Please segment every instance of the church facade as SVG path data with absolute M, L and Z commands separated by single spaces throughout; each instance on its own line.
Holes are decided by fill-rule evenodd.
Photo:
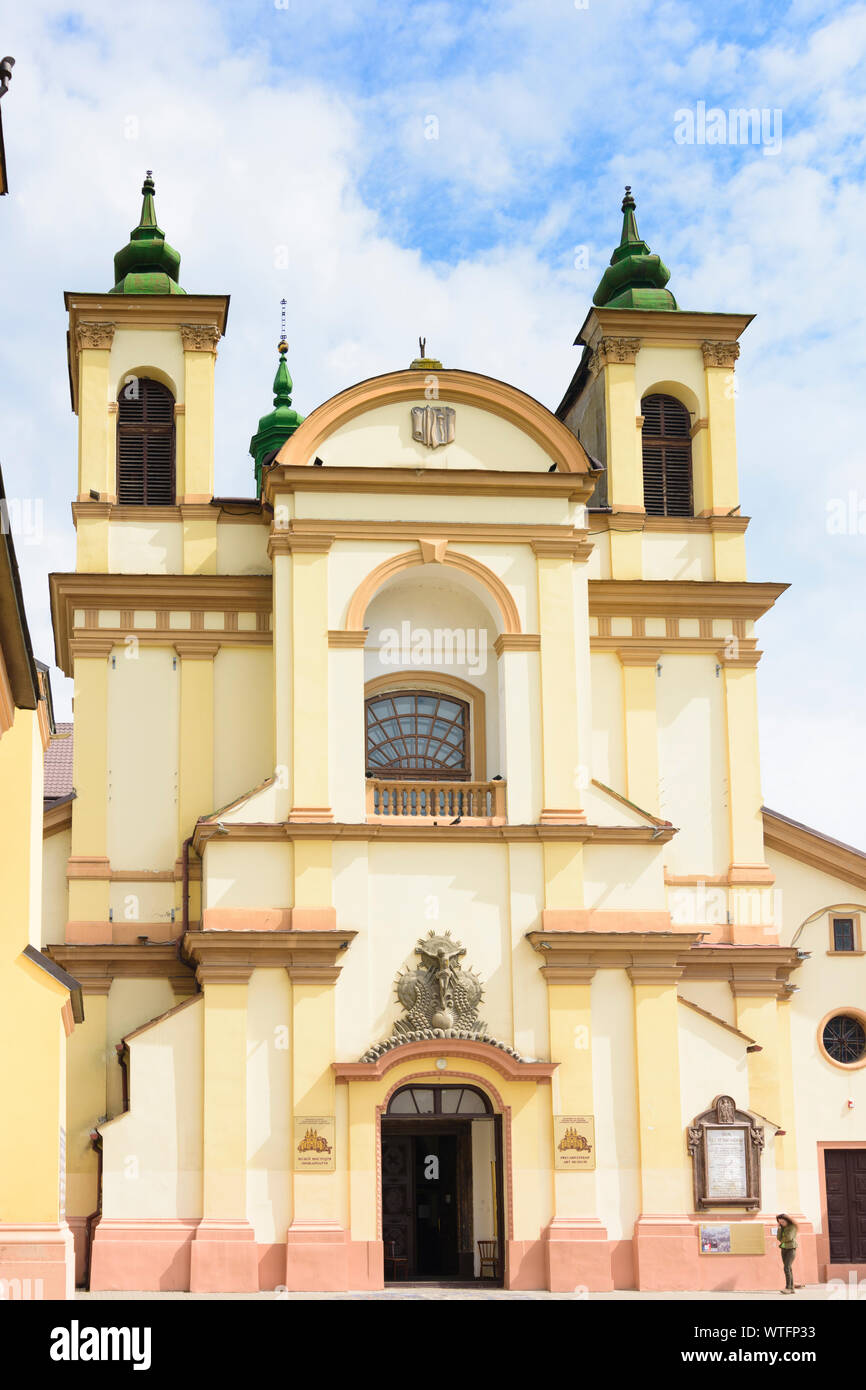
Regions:
M 780 1288 L 774 1213 L 788 1211 L 800 1225 L 798 1283 L 866 1273 L 866 957 L 866 856 L 762 807 L 756 689 L 760 621 L 787 586 L 748 580 L 735 439 L 735 365 L 750 316 L 680 310 L 661 261 L 640 238 L 627 191 L 621 240 L 579 334 L 581 362 L 556 414 L 513 386 L 421 355 L 408 367 L 350 386 L 302 419 L 292 407 L 285 341 L 280 344 L 274 403 L 251 441 L 256 486 L 248 500 L 214 496 L 214 371 L 229 301 L 180 289 L 179 260 L 157 225 L 149 176 L 140 223 L 116 259 L 113 292 L 68 293 L 70 380 L 79 427 L 76 570 L 50 578 L 57 664 L 76 681 L 71 781 L 45 812 L 42 951 L 83 990 L 84 1014 L 68 1041 L 64 1219 L 74 1239 L 77 1281 L 95 1289 L 216 1291 L 375 1289 L 390 1281 L 491 1279 L 524 1290 Z

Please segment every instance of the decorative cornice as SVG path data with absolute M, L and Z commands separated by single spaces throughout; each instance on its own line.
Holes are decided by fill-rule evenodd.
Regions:
M 175 993 L 192 993 L 195 989 L 195 981 L 191 970 L 178 959 L 176 943 L 146 945 L 137 943 L 89 944 L 58 943 L 44 947 L 45 952 L 79 981 L 85 994 L 89 993 L 106 994 L 115 978 L 152 978 L 167 979 Z
M 220 642 L 211 640 L 209 634 L 201 633 L 199 637 L 177 641 L 173 644 L 177 655 L 183 660 L 214 660 L 220 649 Z
M 658 532 L 713 533 L 719 532 L 745 533 L 751 518 L 735 515 L 701 515 L 693 517 L 680 517 L 644 516 L 617 511 L 613 512 L 589 512 L 588 523 L 590 532 L 639 529 L 649 533 Z
M 608 615 L 741 617 L 755 621 L 767 612 L 790 585 L 742 581 L 642 580 L 590 580 L 588 584 L 590 615 Z
M 268 625 L 272 604 L 272 581 L 270 576 L 109 574 L 95 573 L 54 573 L 49 578 L 57 662 L 68 676 L 74 656 L 108 656 L 115 645 L 122 645 L 133 634 L 141 645 L 171 647 L 179 640 L 206 653 L 212 643 L 240 645 L 270 645 L 272 638 Z M 156 627 L 99 628 L 87 621 L 88 611 L 95 614 L 101 609 L 127 613 L 156 612 Z M 244 611 L 256 614 L 256 630 L 247 631 L 226 625 L 223 630 L 196 629 L 197 614 L 219 611 L 232 615 Z M 191 614 L 191 628 L 171 628 L 168 617 L 173 610 Z M 85 610 L 85 626 L 73 627 L 74 615 L 77 610 Z
M 268 557 L 296 552 L 302 553 L 327 554 L 331 549 L 335 539 L 334 534 L 321 534 L 299 533 L 292 528 L 287 530 L 281 529 L 272 530 L 268 539 Z
M 866 889 L 866 853 L 766 808 L 762 808 L 765 849 L 769 849 L 840 879 L 862 890 Z
M 661 648 L 656 644 L 652 642 L 645 646 L 638 638 L 633 646 L 617 647 L 617 655 L 622 666 L 639 667 L 652 667 L 656 666 L 661 656 Z
M 677 311 L 594 307 L 589 311 L 576 340 L 595 348 L 600 338 L 609 335 L 634 335 L 639 337 L 644 347 L 668 346 L 698 348 L 703 341 L 736 342 L 751 322 L 754 315 Z
M 382 822 L 343 823 L 301 822 L 251 823 L 224 822 L 222 831 L 218 833 L 216 820 L 199 821 L 194 832 L 194 848 L 200 856 L 209 840 L 219 833 L 223 842 L 228 838 L 245 841 L 278 842 L 301 839 L 371 841 L 418 843 L 430 841 L 518 843 L 560 841 L 576 844 L 664 844 L 677 833 L 673 825 L 619 826 L 599 826 L 573 820 L 549 823 L 506 825 L 453 825 L 411 824 L 412 818 L 394 818 L 396 823 Z M 581 813 L 569 811 L 571 817 Z
M 569 978 L 567 971 L 606 968 L 628 969 L 635 983 L 673 983 L 681 974 L 691 979 L 727 981 L 734 993 L 785 998 L 789 995 L 788 977 L 803 962 L 795 949 L 780 946 L 724 945 L 703 945 L 705 930 L 688 931 L 610 932 L 582 931 L 530 931 L 526 940 L 543 956 L 542 973 L 552 981 Z
M 328 648 L 340 648 L 361 649 L 365 647 L 369 633 L 367 629 L 358 630 L 328 630 Z
M 222 334 L 220 328 L 215 324 L 193 324 L 183 323 L 179 327 L 182 343 L 184 351 L 210 352 L 216 355 L 217 344 Z
M 594 548 L 593 543 L 587 539 L 587 532 L 580 533 L 576 532 L 573 536 L 560 538 L 533 538 L 530 543 L 533 551 L 537 557 L 543 557 L 586 561 L 591 555 Z
M 706 340 L 701 343 L 701 349 L 705 368 L 733 368 L 740 354 L 740 348 L 738 342 L 712 341 Z
M 112 322 L 79 322 L 76 327 L 76 342 L 78 350 L 87 349 L 109 350 L 113 342 L 116 325 Z
M 331 1065 L 337 1082 L 348 1083 L 355 1081 L 378 1081 L 400 1063 L 425 1057 L 453 1056 L 486 1064 L 510 1080 L 549 1083 L 559 1063 L 521 1061 L 495 1046 L 470 1040 L 441 1038 L 409 1043 L 385 1052 L 373 1062 L 336 1062 Z
M 540 634 L 526 633 L 501 633 L 495 640 L 493 645 L 497 656 L 500 657 L 505 653 L 519 651 L 523 652 L 530 651 L 540 651 L 541 643 Z
M 356 936 L 357 932 L 340 930 L 328 931 L 300 931 L 186 932 L 181 947 L 183 957 L 195 966 L 198 983 L 232 983 L 247 980 L 254 969 L 262 967 L 284 967 L 294 981 L 302 983 L 333 983 L 338 978 L 341 967 L 337 962 Z
M 404 467 L 311 467 L 307 465 L 273 465 L 265 475 L 265 494 L 267 503 L 273 506 L 279 495 L 298 492 L 373 493 L 459 496 L 478 495 L 490 498 L 513 497 L 552 497 L 585 504 L 595 490 L 597 475 L 567 470 L 552 472 L 516 472 L 458 469 Z M 300 428 L 292 438 L 291 443 L 300 436 Z M 417 522 L 413 527 L 416 536 L 420 527 Z

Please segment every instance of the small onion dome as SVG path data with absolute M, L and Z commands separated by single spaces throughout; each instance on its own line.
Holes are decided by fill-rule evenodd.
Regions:
M 163 231 L 157 224 L 154 203 L 155 188 L 151 171 L 147 172 L 142 188 L 143 202 L 139 225 L 131 231 L 129 243 L 114 256 L 115 285 L 110 294 L 185 294 L 178 282 L 180 254 L 166 243 Z
M 254 460 L 257 496 L 261 497 L 263 468 L 303 421 L 303 417 L 291 405 L 293 383 L 288 368 L 286 358 L 288 343 L 283 338 L 278 345 L 279 360 L 273 384 L 274 409 L 260 419 L 257 431 L 250 441 L 249 451 Z
M 665 288 L 670 277 L 670 272 L 658 255 L 651 253 L 648 245 L 640 238 L 635 217 L 636 204 L 627 185 L 622 205 L 623 225 L 620 245 L 615 250 L 593 297 L 593 304 L 599 307 L 616 308 L 633 308 L 653 310 L 677 310 L 677 303 L 672 293 Z

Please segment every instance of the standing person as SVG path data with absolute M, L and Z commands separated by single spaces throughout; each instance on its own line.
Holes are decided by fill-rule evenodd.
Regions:
M 786 1294 L 793 1294 L 795 1290 L 793 1275 L 793 1265 L 797 1248 L 797 1226 L 788 1214 L 777 1214 L 777 1239 L 779 1243 L 786 1282 L 786 1287 L 782 1292 Z

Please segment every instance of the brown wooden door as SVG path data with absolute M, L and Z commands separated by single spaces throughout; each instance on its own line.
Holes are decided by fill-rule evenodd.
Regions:
M 824 1151 L 828 1217 L 828 1229 L 831 1263 L 866 1263 L 866 1149 L 847 1150 L 841 1149 L 829 1149 Z
M 394 1242 L 394 1256 L 408 1260 L 408 1272 L 415 1272 L 415 1219 L 413 1138 L 390 1135 L 382 1138 L 382 1225 L 386 1259 L 386 1270 L 389 1243 Z

